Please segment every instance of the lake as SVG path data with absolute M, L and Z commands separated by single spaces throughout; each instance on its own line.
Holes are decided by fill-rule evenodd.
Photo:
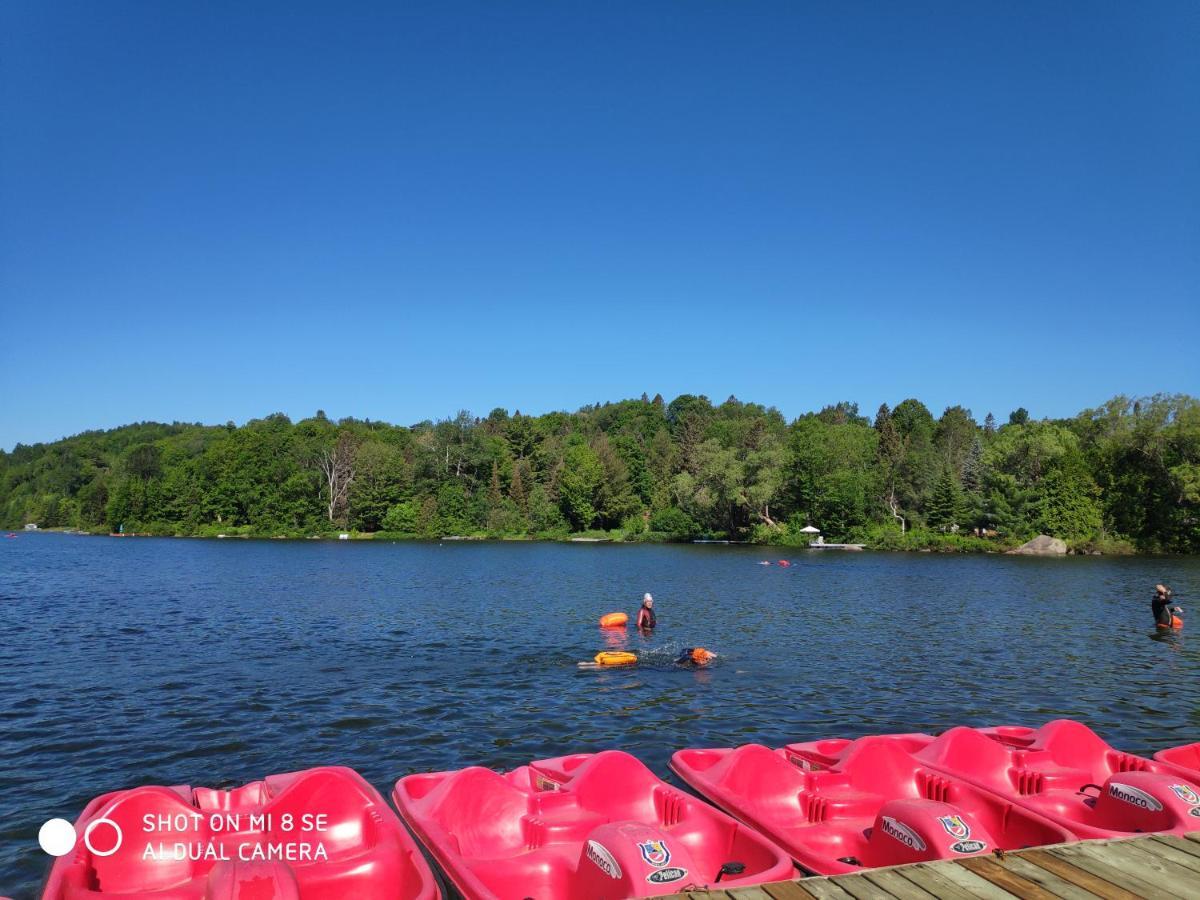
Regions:
M 1200 637 L 1155 634 L 1148 605 L 1154 583 L 1165 580 L 1186 603 L 1200 585 L 1200 558 L 1037 558 L 826 552 L 727 546 L 512 543 L 418 543 L 148 539 L 21 534 L 0 544 L 0 894 L 34 896 L 49 860 L 37 847 L 36 830 L 50 816 L 75 819 L 88 799 L 108 790 L 146 783 L 227 786 L 318 764 L 349 764 L 386 794 L 402 774 L 477 764 L 506 768 L 551 755 L 616 747 L 633 752 L 665 778 L 669 754 L 678 748 L 943 729 L 958 724 L 1040 723 L 1063 715 L 1084 720 L 1117 746 L 1140 754 L 1200 737 Z M 634 611 L 644 590 L 655 594 L 659 626 L 653 637 L 605 635 L 595 624 L 602 613 Z M 652 664 L 629 670 L 579 671 L 575 663 L 618 644 L 648 655 Z M 680 649 L 698 644 L 721 654 L 714 668 L 689 672 L 669 664 Z M 757 564 L 787 555 L 790 568 Z

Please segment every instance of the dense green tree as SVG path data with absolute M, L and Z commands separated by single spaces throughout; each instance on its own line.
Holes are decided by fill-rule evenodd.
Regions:
M 947 467 L 939 478 L 928 506 L 928 518 L 929 524 L 944 531 L 957 529 L 963 516 L 963 500 L 961 488 L 951 469 Z
M 389 510 L 403 499 L 410 488 L 410 479 L 401 448 L 393 444 L 376 439 L 366 441 L 359 446 L 356 453 L 354 478 L 350 485 L 348 499 L 353 527 L 365 531 L 379 530 L 383 519 Z
M 419 511 L 417 506 L 411 501 L 403 501 L 389 508 L 382 521 L 382 530 L 406 534 L 415 534 L 418 530 L 418 521 Z
M 843 424 L 832 424 L 818 415 L 802 417 L 793 424 L 789 438 L 784 497 L 797 529 L 816 522 L 830 536 L 847 537 L 852 529 L 866 524 L 871 520 L 877 492 L 876 450 L 881 436 L 862 420 L 848 420 Z
M 677 507 L 670 507 L 656 511 L 652 516 L 649 525 L 651 531 L 668 534 L 674 537 L 687 538 L 699 533 L 699 528 L 696 522 L 682 510 Z
M 1066 421 L 1034 421 L 1021 409 L 1000 429 L 989 414 L 980 428 L 964 407 L 951 406 L 936 420 L 915 398 L 880 407 L 872 426 L 845 400 L 787 423 L 776 410 L 730 398 L 716 407 L 704 396 L 684 395 L 667 404 L 661 398 L 629 400 L 534 416 L 497 408 L 480 420 L 463 411 L 452 418 L 404 427 L 321 414 L 295 422 L 279 413 L 238 426 L 143 423 L 0 452 L 0 519 L 9 529 L 23 524 L 180 533 L 312 534 L 347 528 L 435 537 L 450 534 L 555 534 L 594 528 L 687 535 L 715 533 L 766 540 L 804 540 L 798 529 L 813 523 L 829 536 L 846 537 L 888 524 L 998 531 L 1007 543 L 1044 531 L 1083 545 L 1119 539 L 1148 550 L 1200 551 L 1200 402 L 1187 396 L 1119 397 Z M 351 449 L 337 478 L 347 488 L 335 501 L 322 462 L 340 446 Z
M 961 406 L 953 406 L 946 409 L 936 425 L 934 441 L 946 469 L 953 473 L 961 473 L 967 456 L 978 439 L 979 428 L 970 411 Z
M 597 455 L 586 443 L 578 442 L 569 448 L 564 457 L 562 473 L 558 481 L 563 513 L 576 530 L 586 530 L 593 527 L 599 514 L 595 504 L 604 474 L 603 465 Z

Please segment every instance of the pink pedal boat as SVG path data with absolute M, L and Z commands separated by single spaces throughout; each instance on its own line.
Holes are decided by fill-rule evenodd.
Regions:
M 1007 797 L 1027 809 L 1053 820 L 1082 838 L 1125 837 L 1140 833 L 1182 832 L 1200 830 L 1200 774 L 1174 764 L 1170 760 L 1154 761 L 1116 750 L 1082 723 L 1061 718 L 1036 729 L 1016 726 L 980 729 L 952 728 L 915 753 L 915 758 L 933 768 Z
M 669 895 L 688 889 L 715 886 L 733 888 L 792 878 L 795 870 L 786 853 L 734 819 L 659 779 L 635 757 L 617 750 L 540 760 L 503 775 L 486 768 L 472 767 L 453 772 L 410 775 L 398 781 L 392 796 L 398 811 L 467 900 L 544 898 L 593 900 Z
M 844 874 L 875 867 L 961 857 L 1072 840 L 1069 830 L 1004 798 L 921 763 L 911 752 L 933 741 L 929 735 L 899 735 L 792 745 L 776 750 L 753 744 L 733 749 L 686 749 L 672 755 L 671 769 L 700 794 L 778 843 L 805 869 L 820 875 Z
M 1200 780 L 1200 742 L 1165 749 L 1154 753 L 1153 759 L 1188 771 L 1193 781 Z
M 79 837 L 76 847 L 53 863 L 42 900 L 92 900 L 145 897 L 177 900 L 435 900 L 440 896 L 432 872 L 407 831 L 376 790 L 353 770 L 341 767 L 324 767 L 268 777 L 230 791 L 203 788 L 147 786 L 105 794 L 89 803 L 74 827 Z

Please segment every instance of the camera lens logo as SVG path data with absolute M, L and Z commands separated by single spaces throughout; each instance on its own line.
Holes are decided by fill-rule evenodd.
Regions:
M 89 823 L 84 832 L 83 838 L 85 845 L 94 855 L 102 857 L 112 856 L 120 847 L 123 840 L 123 833 L 119 825 L 113 820 L 104 817 L 93 820 Z
M 49 855 L 56 857 L 64 856 L 73 849 L 77 841 L 77 835 L 71 823 L 61 818 L 53 818 L 46 821 L 38 831 L 38 841 L 42 850 Z
M 91 853 L 99 857 L 111 856 L 119 849 L 123 841 L 123 832 L 116 822 L 108 818 L 101 817 L 91 821 L 84 830 L 83 837 L 84 844 Z M 49 855 L 57 857 L 65 856 L 74 849 L 79 839 L 74 827 L 69 821 L 59 818 L 53 818 L 43 823 L 38 832 L 38 841 L 41 849 Z

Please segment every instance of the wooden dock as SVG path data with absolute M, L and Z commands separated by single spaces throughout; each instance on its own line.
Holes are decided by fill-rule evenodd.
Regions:
M 1097 897 L 1106 900 L 1177 900 L 1200 897 L 1200 831 L 1183 836 L 1151 835 L 1119 840 L 1085 841 L 991 855 L 869 870 L 849 875 L 807 878 L 727 891 L 695 891 L 676 895 L 676 900 L 868 900 L 1011 900 L 1016 897 L 1025 900 L 1092 900 Z

